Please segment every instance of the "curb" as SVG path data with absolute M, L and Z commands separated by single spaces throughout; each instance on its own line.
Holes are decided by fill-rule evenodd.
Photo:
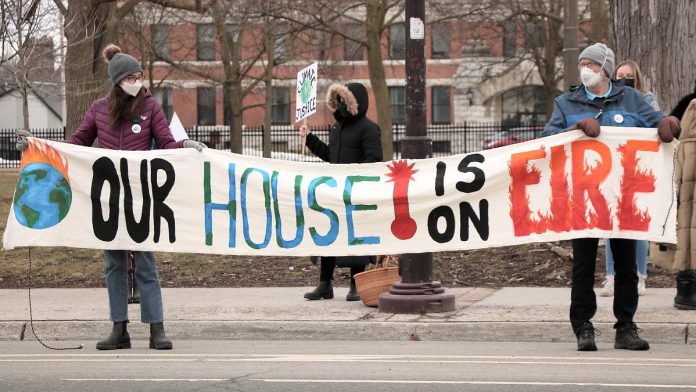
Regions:
M 333 340 L 344 341 L 401 341 L 416 340 L 439 341 L 512 342 L 575 342 L 569 323 L 556 321 L 540 322 L 374 322 L 347 322 L 343 321 L 329 322 L 303 321 L 171 321 L 165 323 L 167 335 L 174 340 L 288 340 L 311 341 Z M 103 321 L 74 321 L 34 321 L 34 328 L 40 339 L 50 341 L 73 340 L 101 340 L 110 332 L 111 322 Z M 641 336 L 652 343 L 683 344 L 696 345 L 696 337 L 690 332 L 690 324 L 676 323 L 640 323 Z M 28 323 L 22 340 L 20 335 L 25 322 L 21 321 L 0 322 L 0 341 L 35 340 Z M 614 338 L 613 323 L 594 323 L 596 328 L 603 333 L 596 340 L 601 343 L 612 343 Z M 130 336 L 134 339 L 148 339 L 150 330 L 140 322 L 134 322 L 129 325 Z

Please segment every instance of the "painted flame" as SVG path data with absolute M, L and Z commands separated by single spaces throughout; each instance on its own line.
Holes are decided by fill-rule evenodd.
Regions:
M 415 181 L 413 175 L 419 171 L 412 168 L 415 166 L 415 162 L 409 165 L 407 160 L 400 160 L 398 161 L 393 161 L 391 166 L 387 165 L 390 171 L 386 176 L 392 179 L 386 182 L 396 182 L 400 180 L 409 181 L 407 180 Z
M 29 144 L 22 154 L 19 171 L 21 172 L 23 168 L 32 163 L 46 163 L 62 173 L 66 180 L 69 182 L 68 171 L 68 164 L 58 152 L 47 143 L 33 138 L 28 139 Z

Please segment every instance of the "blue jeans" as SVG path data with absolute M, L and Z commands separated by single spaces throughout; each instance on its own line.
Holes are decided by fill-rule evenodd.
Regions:
M 141 319 L 142 323 L 158 323 L 163 322 L 163 311 L 160 282 L 153 252 L 134 251 L 135 261 L 135 279 L 140 291 L 140 299 Z M 116 322 L 128 320 L 128 283 L 127 260 L 127 250 L 105 250 L 105 278 L 109 299 L 110 317 L 111 321 Z
M 648 252 L 649 242 L 646 240 L 635 240 L 636 247 L 635 254 L 635 259 L 637 270 L 643 277 L 647 277 L 647 272 Z M 615 276 L 614 260 L 610 244 L 610 239 L 607 239 L 605 249 L 606 251 L 605 255 L 606 275 Z

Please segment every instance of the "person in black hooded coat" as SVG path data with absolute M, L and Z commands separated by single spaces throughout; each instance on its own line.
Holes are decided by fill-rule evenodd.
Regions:
M 383 158 L 381 142 L 380 129 L 378 125 L 366 117 L 369 105 L 367 89 L 361 83 L 349 83 L 345 85 L 334 84 L 329 87 L 326 100 L 327 106 L 332 112 L 336 121 L 329 131 L 329 141 L 328 145 L 311 133 L 306 125 L 300 128 L 300 136 L 306 136 L 306 145 L 316 156 L 325 161 L 334 164 L 343 164 L 381 162 Z M 355 285 L 354 275 L 365 270 L 366 265 L 375 261 L 375 256 L 345 256 L 343 257 L 321 257 L 320 272 L 320 283 L 313 291 L 305 293 L 304 297 L 309 300 L 328 299 L 333 298 L 332 278 L 335 267 L 351 267 L 351 284 L 346 300 L 351 301 L 361 300 Z

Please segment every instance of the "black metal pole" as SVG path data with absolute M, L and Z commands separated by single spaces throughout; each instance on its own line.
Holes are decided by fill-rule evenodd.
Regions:
M 425 0 L 406 0 L 405 14 L 406 20 L 406 58 L 405 62 L 406 78 L 406 134 L 401 142 L 401 157 L 405 159 L 420 159 L 432 156 L 432 140 L 427 136 L 426 80 L 425 39 Z M 389 292 L 379 296 L 379 311 L 390 313 L 417 313 L 454 311 L 454 295 L 445 292 L 440 283 L 432 280 L 432 272 L 433 266 L 431 253 L 415 253 L 399 255 L 401 282 L 394 285 Z
M 579 70 L 577 66 L 579 53 L 578 42 L 578 0 L 567 0 L 564 15 L 564 32 L 563 43 L 564 65 L 564 91 L 568 91 L 572 85 L 577 85 L 579 82 Z

